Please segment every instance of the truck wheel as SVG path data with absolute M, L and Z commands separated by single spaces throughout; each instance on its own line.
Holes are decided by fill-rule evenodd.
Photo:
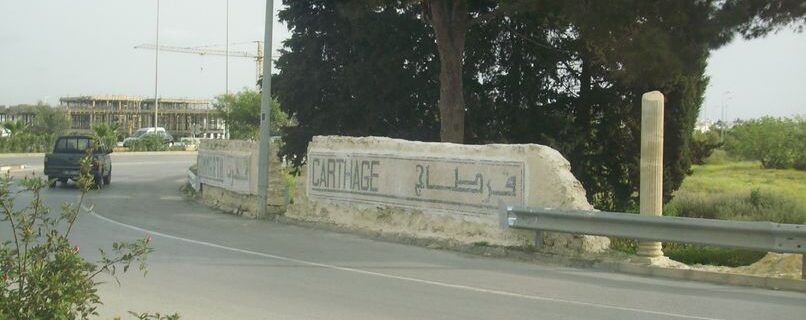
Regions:
M 51 188 L 55 188 L 57 183 L 57 179 L 53 178 L 48 178 L 48 187 Z
M 111 182 L 111 171 L 109 174 L 103 177 L 103 182 L 105 185 L 109 185 Z
M 62 185 L 66 185 L 68 183 L 68 179 L 66 178 L 60 178 L 59 180 L 58 178 L 58 183 L 59 181 Z
M 103 179 L 102 175 L 98 174 L 97 173 L 94 177 L 94 182 L 95 186 L 99 189 L 102 189 L 103 185 Z

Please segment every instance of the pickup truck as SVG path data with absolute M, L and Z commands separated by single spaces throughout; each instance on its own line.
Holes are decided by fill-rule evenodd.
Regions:
M 88 155 L 88 150 L 94 145 L 96 146 L 91 154 L 92 158 L 92 174 L 98 188 L 110 184 L 111 180 L 112 163 L 110 155 L 111 151 L 108 147 L 100 145 L 95 145 L 96 140 L 94 137 L 86 135 L 69 135 L 59 137 L 56 141 L 53 152 L 45 155 L 44 166 L 44 172 L 48 179 L 50 187 L 55 187 L 57 181 L 66 184 L 68 180 L 77 181 L 80 175 L 80 162 L 82 158 Z

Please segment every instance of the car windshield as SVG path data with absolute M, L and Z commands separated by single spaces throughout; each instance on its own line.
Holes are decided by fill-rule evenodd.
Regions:
M 66 138 L 60 138 L 57 142 L 54 149 L 54 153 L 84 153 L 90 147 L 91 143 L 90 138 L 78 137 L 70 137 Z
M 138 130 L 131 136 L 136 137 L 140 137 L 146 134 L 149 131 L 146 129 L 142 129 Z

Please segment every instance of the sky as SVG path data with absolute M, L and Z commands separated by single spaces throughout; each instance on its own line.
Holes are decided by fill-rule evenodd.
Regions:
M 154 96 L 155 51 L 133 48 L 142 43 L 155 43 L 157 0 L 0 0 L 0 105 L 32 104 L 41 101 L 57 105 L 59 97 L 85 95 L 111 95 Z M 806 114 L 806 38 L 806 34 L 786 29 L 765 38 L 748 41 L 738 38 L 731 43 L 711 53 L 706 73 L 711 78 L 699 119 L 719 120 L 723 104 L 728 119 Z M 160 44 L 176 46 L 217 46 L 222 49 L 226 39 L 226 0 L 160 0 Z M 159 91 L 161 97 L 211 98 L 225 92 L 225 57 L 160 52 Z M 230 50 L 255 52 L 255 45 L 247 42 L 263 40 L 265 9 L 265 0 L 229 0 L 229 43 L 245 43 L 231 46 Z M 231 57 L 229 67 L 229 89 L 234 91 L 255 85 L 255 63 L 253 59 Z M 287 28 L 276 19 L 276 12 L 282 7 L 281 0 L 273 0 L 275 9 L 273 47 L 275 51 L 290 34 Z

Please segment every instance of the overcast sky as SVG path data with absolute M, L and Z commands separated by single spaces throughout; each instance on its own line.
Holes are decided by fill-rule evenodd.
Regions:
M 0 105 L 13 105 L 43 101 L 58 105 L 58 97 L 82 95 L 123 95 L 154 96 L 154 51 L 132 48 L 138 44 L 154 42 L 156 26 L 156 0 L 0 0 Z M 806 35 L 786 30 L 766 38 L 750 41 L 738 40 L 712 53 L 707 71 L 711 78 L 700 118 L 718 119 L 724 100 L 728 118 L 753 118 L 765 115 L 786 116 L 806 113 L 806 48 Z M 226 0 L 161 0 L 160 5 L 160 43 L 164 45 L 185 46 L 221 45 L 226 42 Z M 180 53 L 160 52 L 159 86 L 160 96 L 171 97 L 211 98 L 225 91 L 225 57 L 203 56 Z M 265 0 L 230 0 L 230 43 L 241 43 L 263 39 Z M 230 57 L 230 91 L 255 86 L 255 63 L 252 59 Z M 275 20 L 273 36 L 275 49 L 290 35 L 286 27 Z M 255 52 L 254 44 L 232 45 L 231 50 Z M 280 9 L 281 0 L 274 0 L 276 11 Z

